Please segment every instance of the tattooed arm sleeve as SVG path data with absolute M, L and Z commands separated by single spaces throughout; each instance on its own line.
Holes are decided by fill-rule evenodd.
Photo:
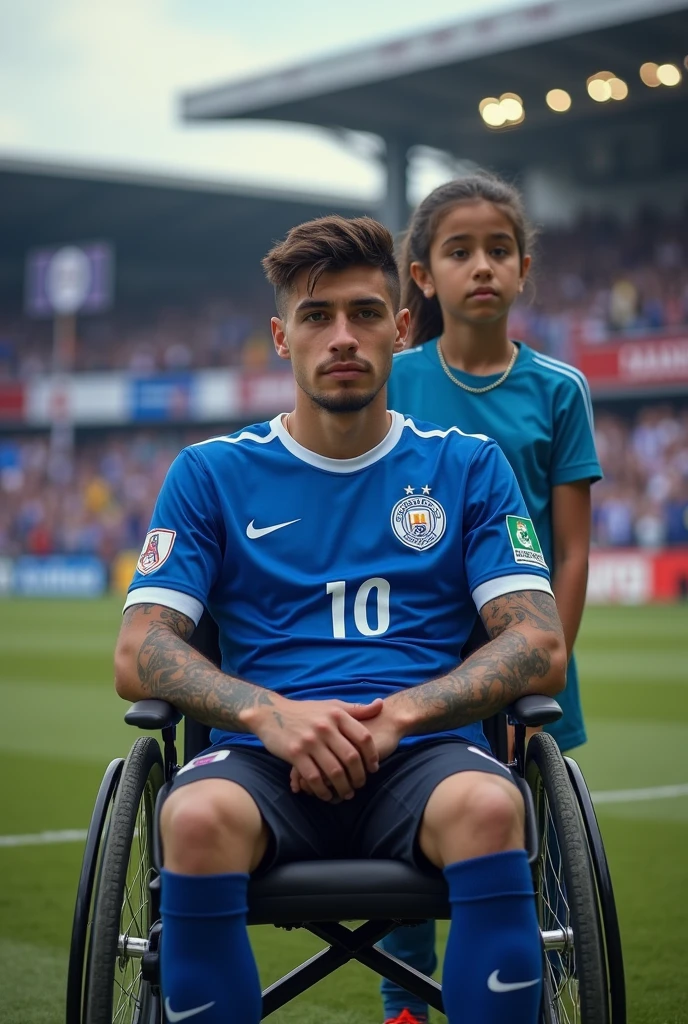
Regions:
M 413 688 L 398 692 L 385 701 L 400 722 L 404 735 L 422 734 L 461 727 L 493 715 L 518 698 L 529 693 L 557 694 L 565 685 L 566 652 L 562 629 L 553 598 L 548 594 L 537 591 L 523 591 L 503 595 L 485 604 L 480 613 L 491 640 L 455 669 L 443 676 Z
M 164 699 L 199 722 L 212 727 L 235 732 L 249 731 L 243 721 L 243 712 L 261 705 L 273 705 L 273 698 L 267 689 L 221 672 L 188 643 L 195 627 L 191 619 L 178 611 L 155 604 L 136 604 L 125 611 L 115 654 L 115 685 L 120 696 L 131 701 L 148 698 Z

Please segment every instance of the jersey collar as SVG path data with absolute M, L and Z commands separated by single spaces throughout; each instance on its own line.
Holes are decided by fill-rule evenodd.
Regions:
M 314 467 L 330 472 L 343 474 L 352 473 L 365 468 L 377 462 L 394 449 L 402 434 L 404 419 L 400 413 L 390 410 L 392 421 L 388 433 L 378 445 L 359 456 L 349 459 L 333 459 L 314 452 L 300 445 L 288 432 L 283 425 L 282 419 L 285 414 L 281 413 L 270 421 L 271 430 L 279 439 L 285 448 L 298 459 Z

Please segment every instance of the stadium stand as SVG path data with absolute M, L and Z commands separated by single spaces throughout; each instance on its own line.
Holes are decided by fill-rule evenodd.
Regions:
M 138 548 L 149 523 L 153 499 L 175 454 L 185 445 L 231 428 L 226 424 L 206 427 L 86 432 L 78 436 L 72 477 L 56 480 L 47 436 L 6 435 L 0 442 L 0 556 L 16 557 L 21 554 L 94 554 L 109 562 L 121 551 Z M 593 488 L 593 544 L 601 548 L 639 547 L 651 549 L 688 544 L 688 404 L 661 402 L 643 405 L 628 417 L 606 405 L 596 419 L 596 440 L 605 478 Z
M 214 367 L 265 367 L 273 360 L 269 329 L 269 311 L 247 309 L 224 297 L 187 306 L 173 305 L 81 320 L 78 328 L 74 369 L 76 373 L 121 370 L 133 373 L 160 373 Z M 18 319 L 0 324 L 0 380 L 25 379 L 51 370 L 52 340 L 50 324 Z
M 270 308 L 256 309 L 235 301 L 230 297 L 219 296 L 195 303 L 179 304 L 168 303 L 137 310 L 123 311 L 80 320 L 77 332 L 74 367 L 76 373 L 121 370 L 131 373 L 162 373 L 183 370 L 224 367 L 264 368 L 276 361 L 269 332 Z M 23 317 L 0 321 L 0 380 L 25 379 L 51 370 L 52 348 L 52 326 L 49 322 L 33 321 Z
M 670 334 L 688 323 L 688 204 L 676 215 L 669 216 L 647 207 L 637 209 L 634 216 L 625 221 L 611 214 L 583 214 L 572 228 L 543 230 L 536 248 L 535 294 L 531 302 L 523 302 L 513 322 L 515 330 L 531 343 L 551 354 L 576 362 L 578 346 L 594 346 L 612 340 L 664 332 Z
M 688 326 L 688 199 L 681 213 L 671 216 L 650 208 L 641 208 L 627 221 L 610 214 L 583 214 L 573 226 L 559 229 L 543 228 L 537 240 L 534 287 L 511 317 L 515 334 L 553 356 L 576 362 L 577 346 L 594 346 L 610 340 L 673 331 Z M 280 365 L 273 352 L 268 323 L 273 311 L 269 294 L 249 304 L 229 285 L 226 293 L 177 304 L 167 302 L 80 319 L 78 327 L 74 371 L 124 370 L 133 373 L 151 373 L 219 367 L 265 368 Z M 51 370 L 52 324 L 18 316 L 0 318 L 0 379 L 22 379 Z
M 647 88 L 637 76 L 641 62 L 664 55 L 682 64 L 686 0 L 600 5 L 588 0 L 573 8 L 557 0 L 490 19 L 481 18 L 364 51 L 304 67 L 301 77 L 286 71 L 256 82 L 235 82 L 181 98 L 188 121 L 251 116 L 339 126 L 339 132 L 370 131 L 383 138 L 388 193 L 384 202 L 279 192 L 215 182 L 0 160 L 0 223 L 3 229 L 0 286 L 0 561 L 51 553 L 95 555 L 105 562 L 139 546 L 149 512 L 149 497 L 182 444 L 273 415 L 290 404 L 282 365 L 273 354 L 268 325 L 274 302 L 259 270 L 261 256 L 292 224 L 329 212 L 380 215 L 400 227 L 407 211 L 404 183 L 418 145 L 439 149 L 518 179 L 539 232 L 532 284 L 511 317 L 513 336 L 582 369 L 591 384 L 605 480 L 594 488 L 593 542 L 600 552 L 676 550 L 687 545 L 688 217 L 686 134 L 675 130 L 685 102 L 685 80 L 676 88 Z M 54 326 L 50 318 L 30 319 L 25 310 L 24 282 L 27 256 L 36 249 L 66 245 L 98 237 L 114 252 L 114 300 L 108 310 L 75 318 L 75 342 L 69 379 L 52 375 Z M 489 130 L 479 115 L 479 101 L 504 89 L 516 90 L 525 105 L 524 121 L 507 129 Z M 606 47 L 629 92 L 623 103 L 594 103 L 584 88 Z M 572 96 L 571 114 L 561 115 L 544 103 L 551 77 Z M 55 424 L 75 436 L 73 468 L 48 434 Z

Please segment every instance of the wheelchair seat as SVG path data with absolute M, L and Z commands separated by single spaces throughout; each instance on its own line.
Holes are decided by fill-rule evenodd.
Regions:
M 276 867 L 266 874 L 251 881 L 248 893 L 248 924 L 272 924 L 283 926 L 304 922 L 357 920 L 368 917 L 415 921 L 431 918 L 448 919 L 450 915 L 446 884 L 440 872 L 424 872 L 395 860 L 342 860 L 296 862 Z

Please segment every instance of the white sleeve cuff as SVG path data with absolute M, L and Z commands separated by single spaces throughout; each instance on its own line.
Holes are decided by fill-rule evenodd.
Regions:
M 142 587 L 133 589 L 128 593 L 123 610 L 138 604 L 155 604 L 175 610 L 187 616 L 197 625 L 202 615 L 204 606 L 199 600 L 185 593 L 161 587 Z
M 489 601 L 506 594 L 521 591 L 539 591 L 547 593 L 553 596 L 549 581 L 540 575 L 519 573 L 499 577 L 480 584 L 472 593 L 472 598 L 478 611 Z

